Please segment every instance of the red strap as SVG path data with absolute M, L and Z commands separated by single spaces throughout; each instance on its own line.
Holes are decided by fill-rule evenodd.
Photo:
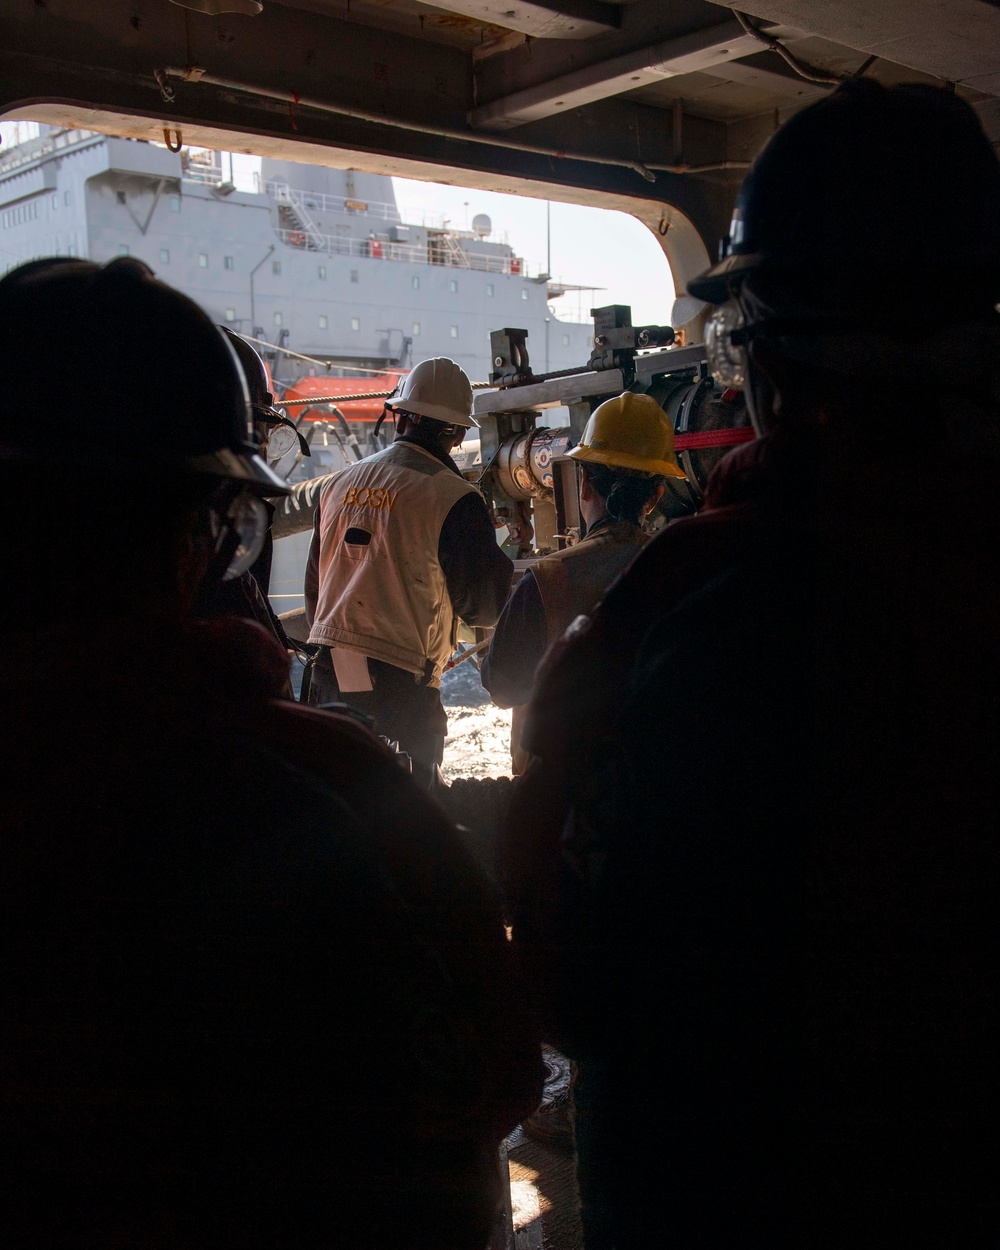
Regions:
M 741 444 L 753 441 L 757 435 L 751 426 L 710 430 L 676 435 L 674 442 L 675 450 L 696 450 Z

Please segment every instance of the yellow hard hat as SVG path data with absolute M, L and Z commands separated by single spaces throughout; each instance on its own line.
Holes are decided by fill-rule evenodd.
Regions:
M 601 403 L 591 415 L 580 442 L 568 455 L 583 462 L 594 462 L 617 468 L 628 469 L 680 479 L 687 479 L 675 457 L 673 427 L 665 412 L 651 395 L 627 392 Z

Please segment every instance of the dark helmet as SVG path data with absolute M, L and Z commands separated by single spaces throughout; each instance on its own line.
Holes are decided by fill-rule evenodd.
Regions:
M 233 347 L 240 362 L 248 387 L 254 420 L 268 422 L 283 422 L 284 416 L 274 407 L 274 396 L 270 390 L 268 374 L 263 360 L 257 351 L 245 338 L 226 326 L 219 326 Z
M 287 449 L 291 449 L 296 438 L 303 456 L 311 456 L 310 447 L 294 423 L 275 406 L 274 396 L 269 388 L 269 377 L 263 360 L 257 351 L 245 338 L 226 326 L 220 326 L 239 358 L 249 389 L 253 420 L 271 426 L 282 426 L 287 427 Z M 283 441 L 279 446 L 286 446 Z M 272 456 L 272 460 L 279 458 Z
M 792 117 L 772 138 L 757 157 L 741 188 L 720 263 L 687 284 L 690 294 L 716 304 L 725 300 L 733 287 L 754 273 L 820 281 L 829 278 L 843 287 L 876 291 L 891 302 L 916 287 L 944 298 L 973 289 L 996 300 L 1000 295 L 1000 164 L 971 107 L 942 88 L 910 83 L 889 88 L 865 79 L 852 81 Z
M 83 260 L 52 258 L 24 264 L 0 279 L 0 340 L 21 384 L 13 388 L 9 377 L 0 406 L 0 454 L 38 464 L 52 460 L 54 450 L 81 471 L 180 468 L 192 474 L 242 483 L 261 494 L 285 494 L 289 488 L 256 453 L 247 383 L 233 346 L 194 302 L 156 278 L 143 262 L 121 257 L 102 266 Z M 11 398 L 18 389 L 41 391 L 43 397 L 30 415 Z

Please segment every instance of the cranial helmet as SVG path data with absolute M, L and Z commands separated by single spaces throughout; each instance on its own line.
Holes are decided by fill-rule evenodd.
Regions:
M 755 273 L 836 279 L 857 290 L 873 289 L 890 299 L 913 281 L 944 292 L 960 289 L 965 282 L 992 284 L 994 294 L 1000 297 L 1000 164 L 971 107 L 944 89 L 914 83 L 887 88 L 865 78 L 849 82 L 786 121 L 759 153 L 741 188 L 720 262 L 687 284 L 691 296 L 720 304 L 735 286 Z
M 404 380 L 399 394 L 386 400 L 386 407 L 429 418 L 443 423 L 469 428 L 478 424 L 471 415 L 473 402 L 472 389 L 468 376 L 454 361 L 446 358 L 435 358 L 422 361 L 414 367 Z
M 311 456 L 311 450 L 308 443 L 292 420 L 275 406 L 274 397 L 270 389 L 270 380 L 264 361 L 254 347 L 243 337 L 227 326 L 219 326 L 233 347 L 242 367 L 249 391 L 253 420 L 271 427 L 282 426 L 283 430 L 272 432 L 268 444 L 268 459 L 275 464 L 297 443 L 303 456 Z
M 260 496 L 288 494 L 288 487 L 256 453 L 247 383 L 234 347 L 194 302 L 156 278 L 144 263 L 123 257 L 102 265 L 71 258 L 51 258 L 22 265 L 0 280 L 0 339 L 24 376 L 45 377 L 45 406 L 29 420 L 7 391 L 0 403 L 0 456 L 29 470 L 52 462 L 53 448 L 68 472 L 106 491 L 128 475 L 204 478 L 220 576 L 236 577 L 249 568 L 261 550 L 269 520 Z
M 86 473 L 100 466 L 111 473 L 160 467 L 241 483 L 257 494 L 286 494 L 288 487 L 256 453 L 247 383 L 233 346 L 195 302 L 162 282 L 139 260 L 119 257 L 105 265 L 69 258 L 54 258 L 24 264 L 0 279 L 0 331 L 9 360 L 16 360 L 24 376 L 45 377 L 45 419 L 29 421 L 6 400 L 0 402 L 0 442 L 7 457 L 42 463 L 56 441 L 62 454 Z
M 242 336 L 227 326 L 220 325 L 219 327 L 233 347 L 240 362 L 247 383 L 254 419 L 266 422 L 283 420 L 283 415 L 274 407 L 274 396 L 270 389 L 270 381 L 264 361 L 254 347 Z
M 579 444 L 567 454 L 571 457 L 585 463 L 598 463 L 611 467 L 682 479 L 686 476 L 676 461 L 674 450 L 674 432 L 671 422 L 658 402 L 650 395 L 627 392 L 601 403 L 590 416 Z

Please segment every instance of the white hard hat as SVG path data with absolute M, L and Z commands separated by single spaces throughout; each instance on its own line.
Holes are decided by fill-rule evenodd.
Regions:
M 448 358 L 434 358 L 419 362 L 404 379 L 400 394 L 386 400 L 386 407 L 401 410 L 441 422 L 469 428 L 477 425 L 471 414 L 473 400 L 472 389 L 468 376 L 458 364 Z

